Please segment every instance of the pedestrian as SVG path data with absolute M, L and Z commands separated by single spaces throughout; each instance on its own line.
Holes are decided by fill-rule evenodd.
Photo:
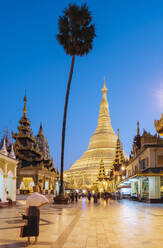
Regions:
M 80 191 L 79 194 L 79 199 L 80 199 L 82 195 Z
M 87 196 L 88 198 L 89 204 L 91 200 L 91 193 L 92 192 L 88 191 L 88 196 Z
M 44 196 L 38 193 L 39 188 L 38 187 L 36 184 L 33 188 L 34 193 L 31 195 L 27 197 L 26 204 L 27 223 L 28 228 L 27 237 L 28 237 L 27 241 L 27 245 L 30 244 L 30 237 L 35 237 L 35 244 L 37 243 L 39 234 L 39 229 L 40 211 L 40 207 L 41 207 L 46 204 L 49 203 L 49 200 Z
M 71 203 L 74 203 L 74 192 L 72 191 L 70 195 L 71 201 Z
M 6 191 L 6 198 L 8 202 L 8 206 L 12 206 L 12 200 L 10 196 L 9 197 L 9 193 L 10 192 Z
M 106 203 L 108 203 L 109 193 L 107 192 L 105 192 L 105 197 Z
M 78 201 L 78 194 L 76 190 L 75 195 L 76 204 Z
M 97 203 L 98 199 L 98 197 L 97 199 L 98 195 L 96 191 L 93 196 L 94 200 L 94 203 Z

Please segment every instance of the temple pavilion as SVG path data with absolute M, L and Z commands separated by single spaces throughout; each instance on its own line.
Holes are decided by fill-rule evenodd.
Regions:
M 13 148 L 13 146 L 12 144 L 9 151 L 8 151 L 5 138 L 3 138 L 2 143 L 1 145 L 0 143 L 0 207 L 7 204 L 8 200 L 6 199 L 9 198 L 11 199 L 13 204 L 17 203 L 16 202 L 16 174 L 17 162 L 18 162 L 16 159 Z
M 104 80 L 104 85 L 102 89 L 102 99 L 101 101 L 99 115 L 97 127 L 95 131 L 90 140 L 88 148 L 80 158 L 72 165 L 70 169 L 64 172 L 65 181 L 67 181 L 71 183 L 75 189 L 91 189 L 96 182 L 98 176 L 99 166 L 100 160 L 103 165 L 104 162 L 105 167 L 106 175 L 111 168 L 114 157 L 117 137 L 113 129 L 111 124 L 111 120 L 109 110 L 109 106 L 107 98 L 107 90 L 106 85 Z
M 50 157 L 48 142 L 43 132 L 42 123 L 37 136 L 34 137 L 30 126 L 31 124 L 27 116 L 27 106 L 26 108 L 27 100 L 26 95 L 24 98 L 24 102 L 23 115 L 19 122 L 20 124 L 18 127 L 18 133 L 12 133 L 12 135 L 15 140 L 14 149 L 16 157 L 18 161 L 17 176 L 17 189 L 22 193 L 27 193 L 31 192 L 34 184 L 39 185 L 41 191 L 45 191 L 48 193 L 55 190 L 55 182 L 58 175 L 56 168 L 54 166 L 53 161 Z

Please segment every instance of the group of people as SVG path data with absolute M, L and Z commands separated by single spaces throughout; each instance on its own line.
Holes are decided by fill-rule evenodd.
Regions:
M 98 203 L 98 199 L 100 199 L 100 193 L 96 191 L 93 193 L 93 196 L 90 191 L 88 191 L 87 197 L 90 204 L 92 195 L 93 197 L 94 203 Z
M 87 197 L 87 198 L 90 204 L 92 196 L 93 198 L 94 203 L 97 203 L 100 198 L 105 200 L 108 201 L 108 199 L 112 199 L 119 200 L 121 199 L 121 195 L 120 192 L 116 192 L 114 195 L 108 192 L 105 192 L 105 191 L 101 193 L 97 191 L 96 191 L 93 193 L 90 192 L 92 191 L 88 191 L 87 194 L 83 194 L 80 192 L 74 191 L 72 190 L 69 195 L 70 203 L 78 202 L 78 199 L 80 199 L 80 197 Z
M 116 192 L 117 193 L 112 194 L 108 192 L 105 192 L 105 191 L 101 193 L 96 191 L 95 191 L 92 195 L 90 191 L 88 191 L 87 197 L 90 204 L 91 198 L 93 196 L 94 203 L 97 203 L 100 198 L 107 201 L 109 200 L 107 199 L 120 200 L 122 199 L 122 195 L 121 195 L 120 191 Z
M 73 203 L 74 203 L 75 200 L 77 204 L 78 200 L 79 198 L 80 200 L 80 193 L 79 195 L 77 191 L 73 192 L 75 191 L 71 191 L 69 195 L 70 202 Z

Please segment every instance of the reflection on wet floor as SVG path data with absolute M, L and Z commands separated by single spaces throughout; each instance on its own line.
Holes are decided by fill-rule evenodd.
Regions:
M 40 234 L 40 244 L 34 247 L 75 248 L 123 248 L 129 247 L 136 248 L 163 248 L 163 205 L 159 204 L 150 205 L 143 203 L 129 201 L 127 200 L 119 201 L 108 200 L 107 202 L 103 200 L 100 201 L 95 205 L 92 200 L 90 204 L 86 198 L 78 200 L 80 202 L 64 206 L 50 204 L 41 209 Z M 23 202 L 18 202 L 18 206 L 8 209 L 4 209 L 0 210 L 0 248 L 5 247 L 10 247 L 14 248 L 19 247 L 23 247 L 24 244 L 19 236 L 20 227 L 23 223 L 21 215 L 25 210 L 25 206 Z

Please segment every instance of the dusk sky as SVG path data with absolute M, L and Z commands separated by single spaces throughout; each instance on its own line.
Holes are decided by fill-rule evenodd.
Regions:
M 14 0 L 0 0 L 0 102 L 1 110 L 0 133 L 1 139 L 6 128 L 16 132 L 18 123 L 22 115 L 24 91 L 26 90 L 28 114 L 32 130 L 35 136 L 39 129 L 40 122 L 42 122 L 44 133 L 48 140 L 50 148 L 50 152 L 56 167 L 60 168 L 60 157 L 62 122 L 66 88 L 71 62 L 71 57 L 66 55 L 63 49 L 55 39 L 58 32 L 58 17 L 69 3 L 76 3 L 80 5 L 86 2 L 92 14 L 96 29 L 96 36 L 93 49 L 86 57 L 76 57 L 74 72 L 72 80 L 68 113 L 65 153 L 65 169 L 69 168 L 83 153 L 88 147 L 89 141 L 96 128 L 102 94 L 103 81 L 105 75 L 108 92 L 108 98 L 112 125 L 115 132 L 120 128 L 120 137 L 125 151 L 128 155 L 132 148 L 133 137 L 136 133 L 136 124 L 139 119 L 141 134 L 145 130 L 155 134 L 154 119 L 160 119 L 163 109 L 163 1 L 152 0 L 118 0 L 104 0 L 72 1 L 64 0 L 60 1 L 54 0 Z

